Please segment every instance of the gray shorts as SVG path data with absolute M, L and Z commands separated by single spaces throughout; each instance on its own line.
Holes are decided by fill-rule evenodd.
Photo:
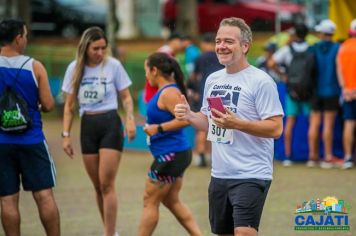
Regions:
M 261 216 L 266 197 L 272 180 L 246 179 L 220 179 L 212 177 L 209 187 L 209 218 L 212 232 L 215 234 L 234 234 L 234 228 L 239 227 L 250 227 L 254 228 L 258 231 Z

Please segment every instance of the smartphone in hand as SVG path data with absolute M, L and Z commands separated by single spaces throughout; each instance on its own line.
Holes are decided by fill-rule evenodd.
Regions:
M 224 108 L 221 97 L 207 97 L 207 99 L 210 109 L 214 108 L 215 109 L 221 112 L 222 113 L 226 114 L 225 108 Z M 216 113 L 212 112 L 212 115 L 215 117 L 217 117 Z

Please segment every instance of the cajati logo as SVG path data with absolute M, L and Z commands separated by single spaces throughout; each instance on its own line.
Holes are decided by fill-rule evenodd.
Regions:
M 312 199 L 308 201 L 304 201 L 302 204 L 298 204 L 295 211 L 294 228 L 296 230 L 325 230 L 329 231 L 334 230 L 350 230 L 348 215 L 349 211 L 351 207 L 344 200 L 333 197 L 326 197 L 321 200 L 320 198 Z

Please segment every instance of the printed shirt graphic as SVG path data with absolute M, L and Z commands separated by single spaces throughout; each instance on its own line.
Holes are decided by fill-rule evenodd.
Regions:
M 275 116 L 284 115 L 283 110 L 280 102 L 276 84 L 270 76 L 261 70 L 253 66 L 250 66 L 245 69 L 235 74 L 227 74 L 225 69 L 220 70 L 210 75 L 207 80 L 205 86 L 203 104 L 201 110 L 202 113 L 208 116 L 211 114 L 206 98 L 213 96 L 218 96 L 222 98 L 224 106 L 228 108 L 235 113 L 238 118 L 245 120 L 261 120 Z M 237 130 L 233 130 L 233 144 L 212 143 L 212 176 L 218 178 L 246 179 L 244 178 L 272 179 L 272 164 L 274 148 L 274 140 L 271 138 L 262 138 L 247 134 Z
M 120 62 L 112 57 L 108 57 L 104 64 L 100 64 L 95 67 L 89 67 L 85 66 L 83 78 L 80 87 L 78 95 L 78 99 L 80 102 L 80 115 L 83 115 L 85 111 L 94 112 L 112 110 L 116 110 L 118 106 L 117 92 L 129 87 L 132 83 L 128 75 Z M 69 65 L 65 74 L 62 89 L 65 92 L 70 94 L 73 93 L 72 82 L 72 77 L 75 65 L 75 61 Z
M 4 128 L 8 128 L 6 129 L 8 130 L 15 127 L 15 128 L 24 127 L 27 122 L 21 111 L 20 107 L 18 103 L 16 103 L 16 109 L 14 110 L 4 110 L 4 114 L 1 118 L 1 122 L 2 122 Z

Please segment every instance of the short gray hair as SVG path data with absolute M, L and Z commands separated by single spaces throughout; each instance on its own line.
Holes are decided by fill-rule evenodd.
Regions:
M 246 42 L 250 44 L 252 43 L 252 32 L 249 26 L 247 25 L 243 19 L 235 17 L 231 17 L 229 18 L 224 18 L 220 23 L 219 27 L 226 26 L 234 26 L 239 28 L 241 32 L 241 42 Z

